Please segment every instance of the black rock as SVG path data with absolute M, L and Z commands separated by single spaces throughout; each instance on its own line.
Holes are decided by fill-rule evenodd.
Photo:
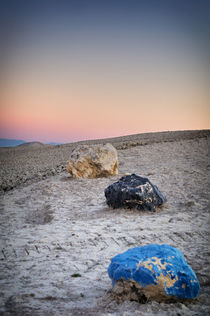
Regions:
M 132 174 L 133 175 L 124 176 L 118 181 L 109 186 L 105 189 L 105 193 L 107 204 L 112 207 L 115 208 L 125 207 L 130 208 L 136 208 L 140 210 L 150 211 L 154 211 L 156 207 L 161 205 L 166 202 L 166 199 L 158 189 L 158 188 L 149 181 L 149 179 L 145 178 Z

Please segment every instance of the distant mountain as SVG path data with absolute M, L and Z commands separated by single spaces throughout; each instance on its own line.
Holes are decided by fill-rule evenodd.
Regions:
M 17 146 L 21 144 L 23 144 L 26 142 L 23 140 L 12 139 L 0 138 L 0 147 L 12 147 Z
M 43 143 L 34 141 L 35 142 L 27 142 L 23 140 L 12 139 L 0 138 L 0 147 L 13 147 L 21 145 L 27 146 L 31 146 L 35 147 L 39 145 L 41 146 L 44 145 Z M 52 146 L 58 145 L 63 143 L 51 142 L 49 143 L 44 143 L 47 145 L 54 145 Z
M 51 142 L 46 144 L 51 145 L 55 145 L 53 146 L 59 145 L 64 143 Z

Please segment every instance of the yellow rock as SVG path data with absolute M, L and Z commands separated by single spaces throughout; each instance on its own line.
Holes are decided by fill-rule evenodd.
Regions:
M 111 144 L 107 143 L 106 145 L 80 145 L 74 149 L 71 155 L 70 160 L 67 166 L 67 170 L 73 178 L 87 178 L 106 177 L 112 175 L 118 174 L 118 160 L 117 151 Z

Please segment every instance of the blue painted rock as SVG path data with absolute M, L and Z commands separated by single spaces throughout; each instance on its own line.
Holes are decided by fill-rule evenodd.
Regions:
M 108 205 L 114 208 L 126 207 L 129 208 L 136 208 L 141 210 L 150 211 L 154 211 L 156 207 L 160 206 L 167 201 L 166 199 L 158 189 L 158 188 L 149 181 L 149 179 L 145 178 L 132 174 L 133 175 L 124 176 L 118 181 L 109 186 L 105 190 L 105 194 L 106 200 Z
M 113 292 L 123 299 L 134 300 L 144 302 L 148 300 L 153 300 L 162 301 L 182 299 L 193 299 L 199 294 L 200 286 L 196 276 L 194 272 L 185 260 L 181 251 L 169 245 L 164 245 L 153 244 L 146 246 L 133 248 L 112 258 L 108 271 L 109 276 L 112 280 Z

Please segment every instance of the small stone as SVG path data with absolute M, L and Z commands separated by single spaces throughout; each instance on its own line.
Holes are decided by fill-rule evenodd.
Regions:
M 159 302 L 168 300 L 191 299 L 195 298 L 199 294 L 200 286 L 196 276 L 194 272 L 185 260 L 181 251 L 169 245 L 164 245 L 153 244 L 145 246 L 133 248 L 112 258 L 108 271 L 109 276 L 112 280 L 113 290 L 116 295 L 128 300 L 135 300 L 140 302 L 144 302 L 150 300 L 154 300 Z
M 167 201 L 166 199 L 156 186 L 151 183 L 149 179 L 138 176 L 134 174 L 130 174 L 132 175 L 127 175 L 123 177 L 118 181 L 109 186 L 105 190 L 105 194 L 106 200 L 108 205 L 114 208 L 126 207 L 129 208 L 136 208 L 141 210 L 150 211 L 154 211 L 156 207 L 160 206 Z
M 106 177 L 112 175 L 118 174 L 118 160 L 117 151 L 111 144 L 107 143 L 106 145 L 81 145 L 76 148 L 72 153 L 69 162 L 67 166 L 67 170 L 73 178 L 87 178 Z
M 53 175 L 56 173 L 56 170 L 53 168 L 52 167 L 51 172 Z
M 76 278 L 78 277 L 81 277 L 81 274 L 79 273 L 75 273 L 70 276 Z

